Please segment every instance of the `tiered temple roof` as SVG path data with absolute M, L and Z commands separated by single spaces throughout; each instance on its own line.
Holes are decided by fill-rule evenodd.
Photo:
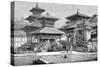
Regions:
M 90 17 L 86 15 L 79 12 L 79 9 L 77 9 L 77 13 L 67 17 L 65 18 L 72 21 L 84 19 L 89 19 Z
M 47 14 L 42 16 L 44 17 L 42 18 L 50 20 L 55 20 L 56 21 L 60 19 L 56 17 L 51 15 L 48 13 Z M 40 20 L 42 20 L 41 16 L 39 19 Z
M 36 7 L 34 7 L 29 11 L 32 12 L 32 15 L 29 16 L 25 19 L 28 20 L 30 22 L 34 22 L 37 18 L 41 17 L 41 13 L 45 11 L 44 9 L 40 8 L 39 9 L 38 3 L 36 3 Z
M 42 17 L 41 15 L 37 15 L 33 14 L 35 15 L 31 15 L 26 18 L 26 20 L 30 21 L 30 23 L 34 22 L 37 18 Z
M 39 13 L 40 14 L 45 11 L 45 10 L 39 7 L 38 4 L 39 3 L 36 3 L 36 7 L 34 7 L 29 11 L 32 12 L 34 14 L 38 14 Z
M 41 39 L 56 39 L 54 38 L 62 35 L 65 34 L 65 33 L 55 28 L 54 27 L 54 23 L 58 20 L 60 19 L 58 18 L 53 16 L 48 13 L 45 15 L 41 15 L 41 13 L 45 11 L 45 10 L 38 7 L 38 3 L 37 3 L 35 8 L 33 8 L 29 11 L 31 12 L 34 13 L 25 19 L 28 20 L 30 22 L 36 22 L 37 19 L 37 23 L 38 22 L 42 24 L 42 27 L 39 29 L 36 28 L 38 27 L 31 27 L 27 26 L 22 29 L 23 30 L 29 32 L 31 32 L 29 33 Z M 38 36 L 42 35 L 41 37 Z M 35 31 L 35 29 L 36 29 L 36 30 Z M 32 30 L 33 30 L 33 31 L 32 32 Z M 39 34 L 40 35 L 38 35 L 38 34 Z M 45 34 L 46 34 L 46 35 L 45 36 Z M 56 35 L 57 35 L 57 36 L 56 37 Z
M 53 16 L 48 13 L 46 15 L 42 15 L 44 16 L 38 18 L 38 20 L 40 20 L 42 25 L 44 26 L 42 27 L 54 27 L 54 23 L 58 20 L 60 19 L 58 18 Z
M 24 32 L 29 33 L 33 31 L 35 31 L 41 27 L 33 26 L 26 26 L 20 29 L 24 31 Z
M 94 27 L 97 26 L 97 15 L 92 15 L 94 16 L 90 17 L 86 15 L 82 14 L 77 10 L 77 13 L 67 17 L 65 18 L 71 21 L 68 21 L 68 23 L 66 22 L 67 25 L 60 29 L 67 29 L 71 28 L 69 29 L 73 28 L 72 29 L 76 27 L 78 27 L 76 26 L 81 24 L 81 26 L 84 21 L 84 26 L 90 27 Z M 77 23 L 72 23 L 74 21 Z M 92 22 L 93 22 L 93 23 L 92 24 Z

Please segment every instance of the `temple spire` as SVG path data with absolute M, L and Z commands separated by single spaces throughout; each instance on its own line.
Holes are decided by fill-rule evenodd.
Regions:
M 77 9 L 77 14 L 79 14 L 79 9 Z
M 39 3 L 36 2 L 35 7 L 34 7 L 29 11 L 33 13 L 33 16 L 35 14 L 39 15 L 43 12 L 45 11 L 45 10 L 39 7 Z
M 36 4 L 36 8 L 38 8 L 38 1 Z

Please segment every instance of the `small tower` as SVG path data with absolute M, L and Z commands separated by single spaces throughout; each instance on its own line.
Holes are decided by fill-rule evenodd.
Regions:
M 28 20 L 30 23 L 35 22 L 37 21 L 37 18 L 41 17 L 41 13 L 45 11 L 44 9 L 40 8 L 39 7 L 37 2 L 35 7 L 34 7 L 30 10 L 29 11 L 33 14 L 29 16 L 25 19 Z
M 40 14 L 45 11 L 44 9 L 40 8 L 39 7 L 37 2 L 36 5 L 36 6 L 31 9 L 30 12 L 32 12 L 34 14 Z

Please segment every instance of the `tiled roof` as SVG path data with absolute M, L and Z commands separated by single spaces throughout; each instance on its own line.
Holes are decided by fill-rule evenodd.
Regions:
M 42 28 L 44 29 L 40 29 L 36 31 L 30 33 L 32 34 L 36 33 L 40 33 L 53 34 L 66 34 L 64 32 L 59 30 L 55 28 L 47 27 Z
M 33 12 L 35 10 L 42 11 L 42 12 L 46 10 L 43 9 L 38 7 L 39 8 L 33 8 L 29 11 Z
M 65 26 L 60 29 L 74 28 L 78 26 L 77 25 L 81 24 L 82 21 L 80 21 L 76 23 L 72 23 Z M 91 22 L 88 20 L 87 19 L 84 23 L 85 26 L 88 27 L 93 27 L 97 26 L 97 23 L 95 22 Z
M 48 13 L 45 15 L 37 15 L 33 14 L 35 15 L 31 15 L 25 19 L 29 21 L 34 21 L 36 19 L 41 20 L 46 19 L 55 20 L 55 21 L 60 19 L 56 17 L 51 15 Z
M 28 33 L 29 33 L 33 31 L 35 31 L 41 27 L 33 26 L 26 26 L 20 29 Z
M 76 14 L 71 15 L 65 18 L 68 19 L 73 19 L 79 17 L 81 17 L 89 19 L 90 17 L 87 15 L 77 12 Z
M 37 11 L 39 11 L 44 12 L 45 10 L 39 7 L 38 4 L 39 3 L 36 3 L 36 7 L 33 7 L 30 11 L 32 12 L 36 10 Z
M 35 15 L 31 15 L 26 18 L 26 20 L 30 21 L 34 21 L 35 19 L 43 17 L 41 15 L 37 15 L 33 14 Z
M 14 33 L 14 35 L 26 35 L 26 33 L 24 31 L 20 30 L 15 30 Z
M 44 18 L 45 19 L 50 19 L 54 20 L 58 20 L 60 19 L 56 17 L 51 15 L 48 13 L 47 14 L 42 16 L 42 17 L 39 18 L 40 20 Z

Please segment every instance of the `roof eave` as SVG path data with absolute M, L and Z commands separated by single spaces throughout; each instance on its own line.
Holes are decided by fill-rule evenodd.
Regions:
M 32 8 L 33 9 L 29 10 L 31 12 L 36 11 L 34 10 L 44 12 L 46 10 L 39 8 Z

